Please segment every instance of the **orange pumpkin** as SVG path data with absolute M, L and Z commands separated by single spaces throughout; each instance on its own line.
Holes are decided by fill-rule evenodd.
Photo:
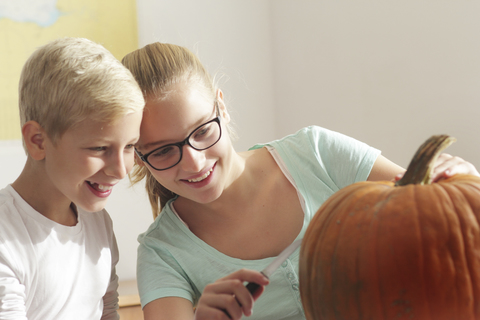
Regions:
M 323 204 L 310 223 L 303 240 L 300 255 L 299 275 L 301 298 L 308 320 L 375 320 L 412 319 L 427 320 L 456 319 L 461 320 L 480 319 L 480 178 L 469 175 L 458 175 L 432 184 L 428 182 L 432 164 L 440 152 L 455 139 L 446 136 L 434 136 L 422 145 L 409 166 L 405 175 L 395 186 L 393 182 L 360 182 L 338 191 Z

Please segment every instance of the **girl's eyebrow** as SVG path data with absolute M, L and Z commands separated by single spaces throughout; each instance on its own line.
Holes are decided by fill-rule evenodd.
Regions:
M 152 147 L 167 145 L 169 143 L 165 143 L 164 141 L 157 141 L 153 142 L 150 142 L 146 144 L 140 145 L 142 144 L 137 144 L 135 147 L 138 149 L 148 149 Z
M 160 140 L 160 141 L 149 142 L 149 143 L 143 145 L 139 144 L 137 144 L 136 143 L 135 148 L 140 149 L 149 149 L 153 147 L 162 146 L 172 144 L 179 142 L 180 141 L 170 142 L 165 142 L 164 140 Z M 208 121 L 204 119 L 202 123 L 201 121 L 195 128 L 197 128 L 205 122 Z M 214 108 L 214 114 L 216 114 L 216 108 Z M 190 131 L 189 135 L 191 133 Z

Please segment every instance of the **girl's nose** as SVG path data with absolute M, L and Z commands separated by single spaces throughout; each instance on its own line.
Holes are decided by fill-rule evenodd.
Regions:
M 182 151 L 183 153 L 182 158 L 179 164 L 184 171 L 191 172 L 198 172 L 204 168 L 205 160 L 205 156 L 204 151 L 198 151 L 194 149 L 188 145 L 184 145 Z

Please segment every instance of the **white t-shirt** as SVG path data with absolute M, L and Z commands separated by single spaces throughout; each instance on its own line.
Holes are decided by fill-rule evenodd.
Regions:
M 105 210 L 93 213 L 86 212 L 78 208 L 78 224 L 72 227 L 61 225 L 47 218 L 32 208 L 9 184 L 5 189 L 0 190 L 0 319 L 31 320 L 49 320 L 54 319 L 69 320 L 118 319 L 118 295 L 117 291 L 118 283 L 115 267 L 118 261 L 118 251 L 110 217 Z

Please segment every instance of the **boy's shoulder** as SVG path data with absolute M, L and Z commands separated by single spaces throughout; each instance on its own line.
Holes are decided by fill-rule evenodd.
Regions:
M 7 245 L 7 243 L 19 242 L 14 240 L 17 239 L 28 236 L 28 232 L 21 214 L 21 208 L 17 205 L 14 193 L 14 190 L 10 185 L 5 188 L 0 190 L 0 244 Z
M 5 221 L 4 219 L 8 219 L 14 217 L 18 217 L 18 210 L 15 206 L 14 201 L 15 203 L 15 198 L 14 196 L 13 189 L 9 184 L 8 186 L 2 189 L 0 189 L 0 219 L 2 222 L 6 222 Z M 5 225 L 5 223 L 0 223 L 0 228 Z
M 30 225 L 30 229 L 40 227 L 40 225 L 45 225 L 50 228 L 56 223 L 42 216 L 25 201 L 15 190 L 10 184 L 8 186 L 0 190 L 0 222 L 0 236 L 3 230 L 11 229 L 10 231 L 17 229 L 27 231 L 28 227 L 24 224 Z M 94 226 L 97 229 L 112 229 L 113 222 L 109 214 L 105 209 L 95 212 L 87 212 L 79 208 L 78 209 L 78 213 L 81 217 L 82 223 L 90 227 Z M 30 220 L 35 221 L 34 226 L 24 220 Z

